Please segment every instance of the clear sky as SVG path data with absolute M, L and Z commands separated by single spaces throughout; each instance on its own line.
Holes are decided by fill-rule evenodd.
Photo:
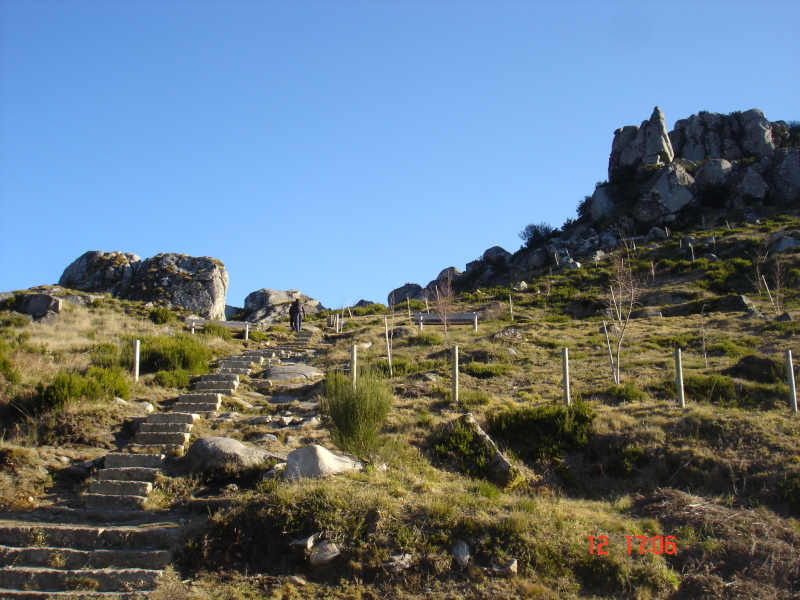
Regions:
M 0 0 L 0 292 L 56 282 L 66 266 L 87 250 L 134 252 L 143 258 L 164 252 L 217 257 L 230 273 L 227 303 L 242 307 L 246 294 L 261 288 L 298 289 L 334 308 L 364 298 L 385 303 L 389 291 L 409 281 L 425 285 L 447 266 L 462 268 L 492 246 L 519 248 L 518 232 L 531 221 L 560 226 L 606 174 L 613 130 L 648 119 L 656 104 L 664 111 L 669 126 L 702 110 L 722 113 L 759 107 L 770 120 L 800 120 L 800 1 L 653 1 L 371 0 L 153 0 Z

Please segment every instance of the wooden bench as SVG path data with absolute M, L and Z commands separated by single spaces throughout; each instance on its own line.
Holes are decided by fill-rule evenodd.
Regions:
M 446 315 L 447 325 L 464 324 L 469 324 L 473 325 L 475 331 L 478 331 L 478 313 L 451 313 Z M 425 323 L 432 324 L 443 324 L 443 315 L 436 313 L 415 313 L 412 320 L 419 325 L 419 329 L 422 330 Z
M 253 323 L 242 321 L 216 321 L 199 318 L 186 319 L 186 324 L 190 329 L 192 334 L 194 334 L 196 328 L 202 328 L 207 323 L 214 323 L 230 329 L 244 329 L 244 339 L 249 340 L 249 331 L 252 329 L 261 329 L 258 325 Z

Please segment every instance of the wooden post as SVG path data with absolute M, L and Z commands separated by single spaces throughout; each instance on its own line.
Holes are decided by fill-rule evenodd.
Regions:
M 778 313 L 778 310 L 776 305 L 772 297 L 770 290 L 768 286 L 767 281 L 764 275 L 762 275 L 762 279 L 767 292 L 771 303 L 776 314 Z
M 478 332 L 478 314 L 476 313 L 474 313 L 474 331 Z
M 789 388 L 790 402 L 790 407 L 793 413 L 797 413 L 798 411 L 796 389 L 793 368 L 792 354 L 790 348 L 786 353 L 787 383 Z
M 612 369 L 612 377 L 616 385 L 620 385 L 617 377 L 617 372 L 615 368 L 612 350 L 611 348 L 610 339 L 608 334 L 606 322 L 603 320 L 603 325 L 606 339 L 611 369 Z
M 421 331 L 423 330 L 423 326 L 424 320 L 423 316 L 420 314 L 419 326 L 419 330 Z
M 569 355 L 568 348 L 566 347 L 562 349 L 562 361 L 563 383 L 564 405 L 568 407 L 571 405 L 570 382 L 569 367 Z
M 407 297 L 407 306 L 408 318 L 411 319 L 410 303 L 410 299 L 411 298 Z
M 389 376 L 393 378 L 392 355 L 392 350 L 390 342 L 388 323 L 388 317 L 384 316 L 385 332 L 386 341 L 387 347 L 387 352 L 389 371 Z
M 195 325 L 193 320 L 191 323 L 191 334 L 194 335 L 195 333 Z
M 510 314 L 511 321 L 513 324 L 514 320 L 513 307 L 512 294 L 509 294 L 509 298 Z
M 678 400 L 680 408 L 684 409 L 685 407 L 684 385 L 683 380 L 682 364 L 681 349 L 676 347 L 675 352 L 676 378 L 678 396 Z
M 133 361 L 134 381 L 138 382 L 139 378 L 140 364 L 140 349 L 141 343 L 138 339 L 134 341 L 134 354 Z
M 351 375 L 353 386 L 355 389 L 357 378 L 357 346 L 354 344 L 351 349 Z
M 428 300 L 426 293 L 425 297 L 426 311 L 426 313 L 430 313 Z
M 454 404 L 457 404 L 459 400 L 459 378 L 458 355 L 458 346 L 454 344 L 452 352 L 452 400 Z
M 249 340 L 249 323 L 246 323 L 245 329 L 244 338 L 245 341 Z

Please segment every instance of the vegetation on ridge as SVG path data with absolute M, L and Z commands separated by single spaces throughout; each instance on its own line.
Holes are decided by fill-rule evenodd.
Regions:
M 258 394 L 281 394 L 254 375 L 226 405 L 246 417 L 236 423 L 202 421 L 197 435 L 222 435 L 282 453 L 311 442 L 369 457 L 366 470 L 321 480 L 284 481 L 234 474 L 228 479 L 205 479 L 174 464 L 156 482 L 159 507 L 210 514 L 209 524 L 181 550 L 172 595 L 201 600 L 259 598 L 647 598 L 790 597 L 800 593 L 797 554 L 800 549 L 800 422 L 789 412 L 782 356 L 786 349 L 796 350 L 797 323 L 719 310 L 721 299 L 744 293 L 769 318 L 786 309 L 796 317 L 800 268 L 797 250 L 780 254 L 784 278 L 778 286 L 775 256 L 763 256 L 764 236 L 800 227 L 795 215 L 783 215 L 761 221 L 674 234 L 654 248 L 639 248 L 630 266 L 648 281 L 626 330 L 618 384 L 612 376 L 603 324 L 614 263 L 610 259 L 575 270 L 541 270 L 526 277 L 527 291 L 516 291 L 509 285 L 467 293 L 453 299 L 455 311 L 481 313 L 479 332 L 466 325 L 416 330 L 403 310 L 348 315 L 344 333 L 328 332 L 312 363 L 326 373 L 345 370 L 353 343 L 372 342 L 359 350 L 359 363 L 371 369 L 376 396 L 349 398 L 350 381 L 342 376 L 323 402 L 332 424 L 340 417 L 344 436 L 321 427 L 281 431 L 250 417 L 283 412 Z M 77 488 L 63 478 L 65 455 L 71 464 L 98 457 L 130 440 L 137 401 L 146 400 L 163 410 L 176 395 L 174 386 L 207 369 L 213 357 L 289 338 L 282 330 L 262 332 L 260 340 L 186 334 L 178 321 L 135 304 L 106 300 L 86 307 L 67 305 L 57 321 L 36 324 L 9 310 L 0 311 L 0 503 L 7 509 L 74 501 Z M 509 491 L 490 483 L 464 434 L 442 442 L 436 431 L 469 410 L 528 481 Z M 310 568 L 303 554 L 288 551 L 290 541 L 318 532 L 342 548 L 343 556 L 330 566 Z M 361 442 L 351 448 L 353 408 L 334 414 L 331 397 L 359 403 L 377 400 L 376 417 Z M 636 535 L 676 538 L 676 553 L 640 553 Z M 677 407 L 673 350 L 682 347 L 688 409 Z M 561 348 L 569 348 L 573 407 L 562 407 Z M 131 381 L 130 340 L 139 338 L 147 355 L 140 383 Z M 679 241 L 685 233 L 717 250 L 718 261 L 694 257 Z M 459 345 L 461 388 L 457 405 L 451 395 L 451 345 Z M 473 556 L 465 569 L 453 562 L 453 545 L 466 541 Z M 394 573 L 385 566 L 391 555 L 410 554 L 411 568 Z M 128 405 L 112 401 L 119 388 L 105 387 L 105 377 L 128 385 Z M 18 411 L 45 389 L 58 400 Z M 591 552 L 589 536 L 608 538 L 607 555 Z M 518 573 L 506 579 L 491 571 L 517 559 Z M 382 314 L 388 317 L 392 348 L 390 374 Z M 273 432 L 278 442 L 256 441 Z M 471 460 L 449 460 L 459 452 Z

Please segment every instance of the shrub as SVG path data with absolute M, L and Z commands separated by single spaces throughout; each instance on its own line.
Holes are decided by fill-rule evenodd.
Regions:
M 411 358 L 401 355 L 397 355 L 392 357 L 392 371 L 394 376 L 400 376 L 409 375 L 417 373 L 438 370 L 446 365 L 446 361 L 433 359 L 416 361 Z M 377 359 L 373 364 L 374 367 L 381 376 L 389 377 L 389 370 L 388 359 Z
M 25 326 L 30 323 L 30 319 L 24 315 L 20 314 L 8 314 L 10 315 L 3 316 L 0 320 L 0 326 L 5 327 L 11 327 L 20 328 Z
M 646 393 L 639 389 L 632 382 L 627 382 L 621 385 L 612 384 L 605 390 L 605 394 L 614 398 L 621 402 L 645 402 L 648 398 Z
M 363 458 L 376 451 L 379 445 L 379 432 L 387 416 L 392 404 L 392 395 L 388 386 L 369 372 L 361 373 L 355 389 L 349 376 L 339 373 L 332 373 L 324 381 L 320 406 L 325 426 L 329 429 L 332 438 L 337 447 L 358 457 Z
M 269 340 L 269 336 L 265 333 L 260 331 L 254 330 L 251 329 L 249 333 L 249 340 L 256 342 L 263 342 Z
M 159 336 L 142 339 L 140 354 L 141 362 L 140 367 L 141 373 L 149 372 L 181 370 L 185 370 L 195 373 L 204 373 L 208 371 L 208 362 L 213 356 L 213 351 L 201 343 L 202 336 L 193 336 L 185 334 L 173 336 Z M 133 345 L 132 340 L 128 340 L 125 349 L 123 365 L 128 367 L 132 365 L 133 357 Z
M 546 405 L 533 408 L 519 408 L 488 415 L 488 433 L 496 439 L 500 439 L 512 446 L 520 457 L 535 460 L 541 458 L 560 458 L 567 452 L 585 447 L 592 433 L 592 424 L 596 414 L 585 402 L 577 401 L 568 408 L 560 405 Z
M 101 394 L 96 399 L 104 397 L 118 397 L 126 400 L 130 395 L 130 382 L 125 373 L 121 367 L 112 367 L 106 368 L 94 366 L 88 369 L 84 377 L 85 379 L 95 381 L 100 388 Z
M 155 375 L 154 380 L 157 385 L 170 388 L 189 388 L 189 372 L 185 370 L 172 370 L 170 371 L 158 371 Z
M 116 396 L 127 398 L 130 394 L 130 384 L 123 370 L 119 367 L 107 368 L 94 366 L 88 369 L 85 375 L 75 372 L 60 371 L 55 377 L 52 383 L 46 386 L 39 384 L 37 396 L 33 400 L 31 408 L 36 412 L 42 410 L 57 409 L 78 401 L 82 398 L 91 401 L 110 398 Z
M 175 321 L 175 316 L 173 312 L 169 309 L 165 307 L 156 307 L 151 310 L 148 315 L 149 318 L 153 323 L 161 325 L 162 324 L 166 324 Z
M 720 403 L 735 402 L 736 396 L 734 383 L 731 378 L 716 374 L 708 375 L 695 374 L 697 375 L 686 375 L 684 378 L 684 390 L 687 398 L 697 401 L 716 402 Z
M 19 372 L 14 367 L 9 355 L 11 354 L 11 346 L 4 340 L 0 337 L 0 373 L 9 383 L 18 383 L 20 379 Z
M 800 515 L 800 472 L 786 473 L 778 486 L 778 492 L 780 499 L 787 503 L 794 514 Z
M 432 332 L 420 332 L 418 335 L 410 336 L 406 339 L 407 345 L 418 346 L 431 346 L 443 344 L 443 339 L 439 334 Z
M 461 405 L 468 409 L 477 406 L 483 406 L 488 404 L 492 401 L 492 396 L 483 390 L 464 389 L 459 391 L 459 401 Z
M 457 422 L 445 430 L 434 442 L 434 452 L 440 459 L 457 463 L 459 470 L 473 477 L 488 478 L 490 462 L 493 456 L 494 452 L 473 430 L 461 422 Z
M 213 322 L 206 322 L 203 327 L 203 334 L 210 337 L 217 337 L 230 342 L 233 338 L 231 330 L 221 324 Z
M 471 376 L 482 379 L 487 379 L 504 375 L 511 369 L 510 365 L 502 364 L 487 364 L 475 362 L 471 362 L 461 367 L 463 372 Z
M 545 222 L 541 222 L 539 223 L 530 223 L 519 233 L 519 237 L 523 240 L 528 248 L 533 248 L 543 244 L 556 232 L 553 226 Z
M 91 351 L 91 360 L 94 365 L 101 367 L 109 367 L 122 366 L 122 352 L 119 346 L 113 343 L 103 343 L 94 347 Z

